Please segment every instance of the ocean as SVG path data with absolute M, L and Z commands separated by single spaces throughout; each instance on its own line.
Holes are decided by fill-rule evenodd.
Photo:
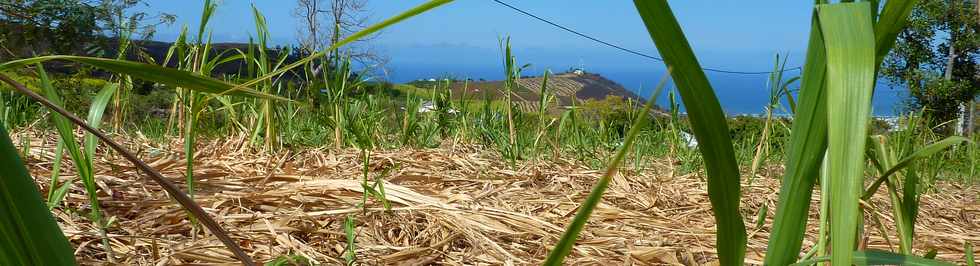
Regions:
M 768 76 L 764 74 L 752 75 L 743 75 L 707 72 L 708 77 L 723 108 L 727 115 L 752 115 L 764 113 L 763 107 L 768 103 Z M 420 79 L 451 77 L 459 79 L 469 78 L 476 79 L 498 80 L 503 78 L 503 71 L 498 67 L 476 66 L 455 66 L 451 67 L 429 66 L 422 66 L 416 64 L 402 66 L 396 65 L 389 66 L 390 70 L 387 76 L 387 80 L 400 83 Z M 629 69 L 602 69 L 587 71 L 599 74 L 622 85 L 626 88 L 643 97 L 648 99 L 655 85 L 664 74 L 663 70 L 656 70 L 648 71 Z M 891 117 L 902 113 L 909 99 L 907 91 L 903 88 L 890 85 L 886 81 L 880 80 L 874 93 L 872 111 L 875 116 L 884 117 Z M 657 100 L 657 104 L 663 107 L 668 106 L 667 90 L 675 88 L 670 83 Z M 799 71 L 789 71 L 783 76 L 790 77 L 799 75 Z M 800 85 L 798 81 L 789 87 L 794 90 L 798 89 Z M 530 75 L 537 71 L 526 71 L 524 75 Z

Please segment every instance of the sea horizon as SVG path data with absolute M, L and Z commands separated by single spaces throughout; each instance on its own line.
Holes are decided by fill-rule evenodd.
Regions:
M 706 74 L 726 115 L 730 116 L 763 114 L 768 101 L 768 74 L 741 75 L 735 74 L 706 72 Z M 503 71 L 498 67 L 471 66 L 441 67 L 443 66 L 396 65 L 388 67 L 387 75 L 382 78 L 394 83 L 404 83 L 422 79 L 441 78 L 498 80 L 503 79 Z M 656 69 L 649 71 L 634 69 L 599 69 L 593 70 L 585 69 L 586 72 L 597 74 L 621 85 L 625 88 L 645 99 L 649 99 L 654 86 L 664 74 L 663 70 Z M 878 81 L 874 94 L 872 106 L 872 114 L 877 117 L 893 117 L 904 113 L 909 99 L 907 90 L 893 85 L 883 79 Z M 663 108 L 669 106 L 668 91 L 675 87 L 670 82 L 655 102 Z M 800 75 L 798 70 L 785 71 L 784 80 Z M 527 76 L 538 76 L 542 73 L 527 71 L 521 74 Z M 795 92 L 799 87 L 799 81 L 795 81 L 790 87 Z M 570 69 L 550 69 L 556 73 L 565 72 Z M 784 112 L 777 110 L 776 115 L 788 115 Z M 786 102 L 784 97 L 780 102 L 786 108 Z M 680 111 L 684 112 L 683 103 Z

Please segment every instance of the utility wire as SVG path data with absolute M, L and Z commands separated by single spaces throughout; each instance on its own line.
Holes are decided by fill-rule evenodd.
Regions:
M 593 41 L 622 51 L 628 53 L 653 60 L 662 62 L 665 61 L 661 58 L 623 47 L 585 34 L 567 27 L 561 25 L 538 16 L 506 3 L 499 0 L 492 0 L 492 1 L 511 9 L 517 12 L 568 32 Z M 755 72 L 726 70 L 714 68 L 701 68 L 705 71 L 720 73 L 735 74 L 750 75 L 769 74 L 777 72 L 785 72 L 803 69 L 800 66 L 795 67 L 778 71 L 761 71 Z

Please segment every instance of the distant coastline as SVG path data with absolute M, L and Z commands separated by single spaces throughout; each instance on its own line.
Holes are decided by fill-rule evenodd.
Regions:
M 747 115 L 756 115 L 764 112 L 763 107 L 768 103 L 768 93 L 766 89 L 767 75 L 741 76 L 709 73 L 708 77 L 723 108 L 728 116 Z M 421 79 L 450 77 L 459 79 L 488 80 L 497 80 L 503 77 L 502 71 L 498 67 L 486 66 L 488 67 L 477 66 L 448 68 L 432 66 L 410 66 L 392 65 L 389 74 L 386 78 L 393 82 L 400 83 Z M 591 70 L 587 69 L 619 84 L 643 98 L 648 99 L 655 82 L 663 75 L 662 71 L 653 71 L 645 73 L 641 71 Z M 884 118 L 897 116 L 904 111 L 902 107 L 908 100 L 907 91 L 902 88 L 891 87 L 886 81 L 879 81 L 875 94 L 872 108 L 874 116 Z M 669 106 L 666 89 L 657 99 L 657 104 L 661 106 Z M 522 74 L 535 76 L 541 73 L 524 73 Z M 567 69 L 552 69 L 556 72 L 564 71 Z M 673 88 L 672 84 L 668 84 L 668 88 Z M 793 88 L 799 87 L 797 83 Z

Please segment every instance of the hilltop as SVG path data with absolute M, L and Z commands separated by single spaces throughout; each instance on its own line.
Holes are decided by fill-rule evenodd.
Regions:
M 639 102 L 646 102 L 643 98 L 619 84 L 596 73 L 590 73 L 582 71 L 572 71 L 549 75 L 547 92 L 555 95 L 558 106 L 571 106 L 574 102 L 579 103 L 589 100 L 603 100 L 610 96 L 633 100 Z M 504 80 L 485 81 L 465 80 L 451 80 L 449 87 L 454 98 L 467 97 L 473 97 L 480 99 L 486 94 L 493 99 L 503 99 L 504 93 Z M 544 80 L 544 76 L 525 76 L 517 80 L 517 86 L 514 90 L 513 103 L 524 111 L 537 111 L 541 95 L 542 84 Z M 444 85 L 445 80 L 441 81 L 430 79 L 411 82 L 407 84 L 419 88 L 431 88 L 435 86 Z

